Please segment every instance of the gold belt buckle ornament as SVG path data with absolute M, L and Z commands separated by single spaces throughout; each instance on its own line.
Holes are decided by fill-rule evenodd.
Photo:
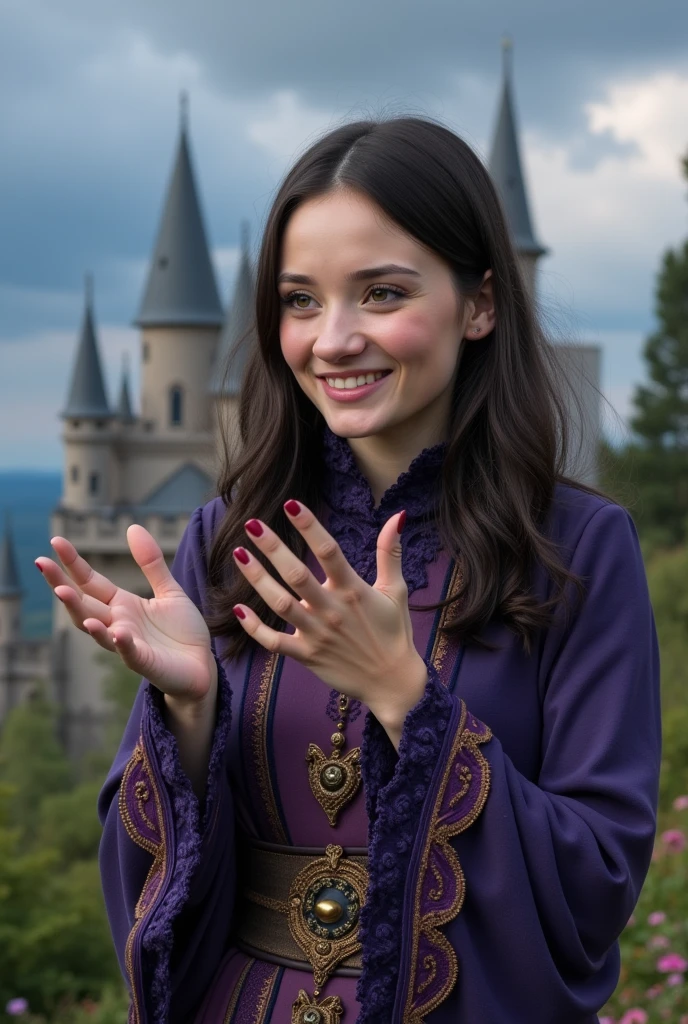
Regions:
M 367 888 L 367 870 L 360 864 L 343 857 L 342 846 L 330 844 L 326 847 L 325 856 L 308 864 L 294 879 L 289 894 L 289 925 L 292 936 L 312 966 L 316 985 L 321 987 L 339 963 L 360 950 L 361 946 L 358 937 L 358 925 L 360 909 L 365 900 Z M 311 1024 L 310 1019 L 304 1019 L 304 1024 Z
M 340 1024 L 343 1011 L 342 1003 L 338 996 L 330 996 L 318 1003 L 315 997 L 311 998 L 304 990 L 300 990 L 297 999 L 292 1008 L 292 1024 Z

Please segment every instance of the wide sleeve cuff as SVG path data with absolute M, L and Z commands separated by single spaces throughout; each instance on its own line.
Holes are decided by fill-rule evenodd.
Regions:
M 464 702 L 448 692 L 433 665 L 427 665 L 428 679 L 423 697 L 406 717 L 397 755 L 383 728 L 370 713 L 366 721 L 362 754 L 362 768 L 370 819 L 369 848 L 369 885 L 366 903 L 361 912 L 361 933 L 363 948 L 363 973 L 359 983 L 358 998 L 364 1008 L 357 1024 L 390 1018 L 399 982 L 404 909 L 412 905 L 416 914 L 427 904 L 431 909 L 421 931 L 426 949 L 416 951 L 422 959 L 431 953 L 438 968 L 429 987 L 434 1006 L 444 999 L 454 982 L 455 957 L 438 928 L 458 915 L 464 896 L 464 878 L 449 839 L 475 822 L 487 799 L 490 782 L 490 766 L 478 748 L 492 737 L 490 730 L 469 713 Z M 406 893 L 411 878 L 418 878 L 418 892 Z

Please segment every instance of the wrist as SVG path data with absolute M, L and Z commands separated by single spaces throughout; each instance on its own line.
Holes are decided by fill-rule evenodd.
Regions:
M 217 666 L 213 657 L 211 656 L 210 670 L 211 674 L 210 684 L 206 693 L 201 697 L 193 697 L 164 693 L 164 704 L 167 713 L 177 721 L 190 726 L 196 726 L 214 721 L 217 704 L 218 680 Z
M 397 750 L 407 715 L 423 697 L 429 679 L 427 667 L 419 655 L 411 670 L 396 675 L 399 683 L 394 692 L 388 695 L 384 700 L 369 706 L 371 712 L 384 729 Z

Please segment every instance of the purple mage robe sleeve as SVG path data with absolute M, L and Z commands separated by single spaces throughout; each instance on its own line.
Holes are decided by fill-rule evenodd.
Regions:
M 359 982 L 360 1024 L 536 1024 L 591 1024 L 617 984 L 619 971 L 618 937 L 629 919 L 649 867 L 655 834 L 661 742 L 658 645 L 644 567 L 633 521 L 622 506 L 597 503 L 569 546 L 568 564 L 589 585 L 586 600 L 566 622 L 560 616 L 544 634 L 539 648 L 538 681 L 542 712 L 540 770 L 535 781 L 520 774 L 489 727 L 475 718 L 463 700 L 443 686 L 431 665 L 425 695 L 406 718 L 398 756 L 378 723 L 368 715 L 362 755 L 370 826 L 370 892 L 361 917 L 365 969 Z M 468 650 L 458 680 L 471 668 Z
M 235 878 L 233 806 L 225 766 L 230 710 L 229 685 L 213 644 L 218 670 L 219 691 L 217 721 L 212 745 L 206 794 L 201 806 L 180 764 L 176 742 L 163 721 L 161 692 L 143 678 L 117 755 L 99 797 L 99 815 L 104 828 L 100 849 L 101 876 L 107 911 L 120 964 L 131 995 L 130 1023 L 188 1021 L 194 1007 L 205 992 L 222 956 L 233 908 Z M 171 567 L 171 573 L 203 613 L 206 570 L 205 553 L 222 503 L 217 499 L 193 511 Z

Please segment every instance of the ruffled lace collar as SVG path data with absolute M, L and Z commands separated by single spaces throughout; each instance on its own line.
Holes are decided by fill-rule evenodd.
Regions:
M 407 520 L 402 536 L 402 568 L 409 592 L 427 587 L 427 566 L 436 556 L 440 548 L 440 541 L 435 521 L 440 492 L 440 474 L 448 442 L 442 442 L 424 449 L 414 458 L 409 467 L 385 492 L 377 508 L 369 483 L 357 466 L 352 450 L 347 440 L 335 434 L 325 425 L 322 438 L 325 469 L 323 485 L 324 497 L 331 511 L 329 530 L 338 541 L 350 563 L 367 583 L 373 584 L 376 576 L 376 547 L 378 533 L 389 517 L 405 508 L 407 512 Z

